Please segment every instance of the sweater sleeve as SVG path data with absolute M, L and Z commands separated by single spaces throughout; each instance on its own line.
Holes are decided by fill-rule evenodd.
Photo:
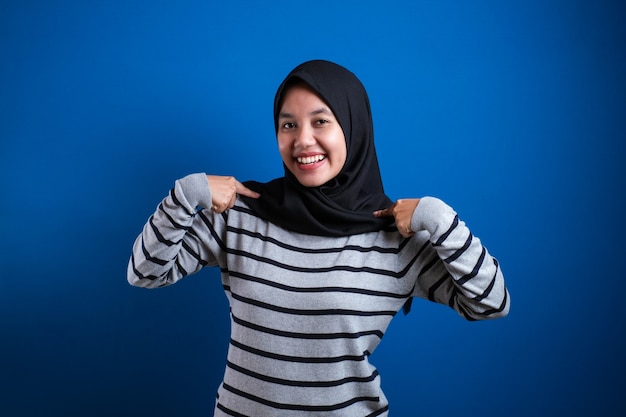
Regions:
M 198 211 L 198 207 L 211 207 L 211 194 L 205 174 L 192 174 L 176 181 L 168 196 L 164 198 L 153 215 L 148 220 L 139 236 L 135 240 L 127 271 L 127 279 L 130 285 L 147 288 L 157 288 L 172 284 L 184 277 L 199 271 L 202 267 L 217 264 L 220 255 L 215 222 L 222 217 L 205 210 Z
M 499 263 L 470 231 L 454 210 L 442 201 L 432 197 L 424 197 L 420 201 L 413 215 L 411 226 L 415 232 L 426 230 L 430 236 L 430 242 L 436 254 L 433 264 L 420 275 L 413 295 L 448 305 L 468 320 L 478 320 L 502 317 L 508 315 L 510 300 Z

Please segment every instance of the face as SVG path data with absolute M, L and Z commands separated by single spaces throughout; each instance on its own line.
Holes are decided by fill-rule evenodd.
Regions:
M 346 141 L 341 126 L 328 106 L 309 88 L 305 85 L 293 85 L 284 95 L 282 107 L 279 113 L 277 137 L 278 145 L 281 156 L 285 165 L 301 184 L 307 187 L 316 187 L 324 184 L 337 176 L 346 162 L 347 152 Z

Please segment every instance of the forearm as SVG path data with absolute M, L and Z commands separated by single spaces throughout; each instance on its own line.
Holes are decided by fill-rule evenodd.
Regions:
M 145 225 L 142 232 L 135 241 L 131 258 L 128 265 L 127 279 L 131 285 L 149 288 L 161 287 L 175 282 L 187 275 L 196 272 L 209 262 L 211 257 L 207 249 L 193 231 L 194 224 L 197 220 L 196 206 L 210 204 L 211 198 L 209 187 L 203 174 L 193 174 L 177 181 L 167 197 L 160 203 L 158 208 Z
M 421 200 L 412 220 L 413 230 L 428 230 L 432 244 L 447 274 L 436 283 L 437 289 L 428 291 L 436 301 L 448 304 L 468 319 L 475 320 L 502 317 L 508 313 L 509 299 L 502 272 L 496 259 L 492 257 L 477 237 L 473 236 L 465 224 L 450 207 L 440 200 L 428 197 Z

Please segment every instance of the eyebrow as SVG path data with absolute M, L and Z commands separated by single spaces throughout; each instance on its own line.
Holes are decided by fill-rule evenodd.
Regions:
M 312 111 L 307 115 L 309 116 L 313 116 L 321 114 L 328 114 L 332 115 L 332 113 L 329 108 L 323 107 Z M 290 113 L 285 112 L 281 112 L 278 116 L 278 119 L 287 118 L 293 118 L 294 116 Z

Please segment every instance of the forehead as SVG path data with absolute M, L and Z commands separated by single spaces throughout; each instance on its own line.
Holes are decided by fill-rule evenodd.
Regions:
M 325 102 L 321 96 L 305 83 L 300 83 L 293 85 L 286 89 L 282 96 L 281 111 L 281 117 L 285 110 L 290 112 L 302 109 L 306 110 L 310 110 L 310 107 L 314 107 L 318 110 L 325 110 L 331 113 L 330 106 Z

